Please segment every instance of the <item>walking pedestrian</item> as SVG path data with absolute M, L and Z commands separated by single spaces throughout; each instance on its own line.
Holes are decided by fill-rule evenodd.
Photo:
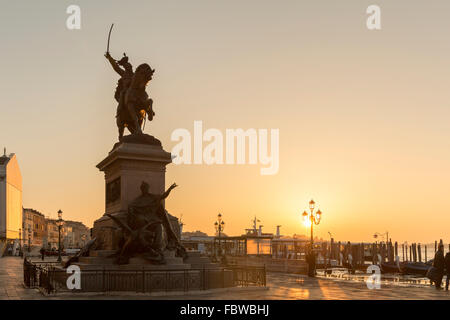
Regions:
M 443 244 L 440 244 L 438 250 L 435 255 L 433 263 L 433 267 L 437 268 L 436 269 L 436 273 L 435 286 L 437 290 L 443 289 L 441 287 L 441 285 L 445 267 L 444 256 L 443 251 L 444 253 L 444 248 Z
M 45 254 L 45 250 L 43 246 L 40 250 L 41 258 L 43 262 L 44 260 Z

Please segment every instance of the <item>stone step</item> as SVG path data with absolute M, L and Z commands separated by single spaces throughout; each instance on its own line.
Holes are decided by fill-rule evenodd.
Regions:
M 151 261 L 141 257 L 134 257 L 129 259 L 129 264 L 139 265 L 152 264 Z M 166 264 L 164 265 L 180 265 L 184 264 L 183 259 L 179 257 L 169 258 L 171 257 L 165 257 Z
M 116 253 L 118 251 L 114 250 L 90 250 L 89 255 L 89 256 L 94 257 L 105 257 L 105 258 L 110 256 Z
M 220 264 L 216 263 L 202 264 L 190 263 L 192 269 L 220 269 L 222 266 Z
M 114 264 L 114 258 L 97 257 L 93 256 L 95 257 L 81 257 L 79 258 L 79 262 L 89 264 L 106 264 L 104 265 Z
M 197 250 L 193 250 L 191 251 L 187 251 L 188 258 L 189 257 L 199 257 L 201 256 L 201 252 Z
M 173 271 L 173 270 L 177 271 L 190 270 L 192 265 L 188 264 L 182 264 L 164 265 L 142 264 L 128 264 L 124 265 L 110 264 L 93 264 L 81 262 L 73 263 L 79 266 L 81 270 L 90 271 L 96 271 L 100 272 L 104 270 L 107 271 L 113 271 L 117 270 L 124 271 L 133 271 L 135 272 L 145 270 L 160 271 L 164 271 L 168 270 Z
M 198 263 L 196 264 L 202 263 L 206 264 L 211 263 L 210 259 L 206 257 L 192 257 L 188 256 L 188 257 L 185 261 L 185 262 L 190 263 Z

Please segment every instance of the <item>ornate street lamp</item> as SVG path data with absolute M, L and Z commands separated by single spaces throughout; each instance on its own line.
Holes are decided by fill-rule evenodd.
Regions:
M 322 214 L 321 210 L 317 210 L 314 214 L 315 204 L 314 200 L 310 200 L 309 205 L 310 213 L 304 211 L 302 214 L 305 223 L 309 222 L 310 226 L 311 234 L 310 244 L 309 263 L 308 274 L 311 278 L 315 276 L 315 258 L 313 254 L 313 247 L 314 243 L 313 232 L 313 226 L 319 224 L 321 220 Z
M 57 222 L 58 228 L 58 257 L 57 261 L 60 262 L 62 261 L 61 254 L 61 229 L 63 225 L 64 222 L 62 218 L 62 210 L 59 210 L 58 213 L 58 218 Z
M 389 233 L 387 231 L 384 233 L 380 233 L 376 232 L 373 236 L 376 240 L 379 236 L 384 237 L 382 238 L 386 241 L 384 242 L 387 243 L 389 242 Z
M 218 232 L 219 242 L 219 249 L 220 255 L 222 254 L 221 247 L 221 235 L 224 229 L 225 222 L 223 221 L 222 220 L 222 215 L 220 212 L 218 215 L 218 220 L 214 223 L 217 234 Z

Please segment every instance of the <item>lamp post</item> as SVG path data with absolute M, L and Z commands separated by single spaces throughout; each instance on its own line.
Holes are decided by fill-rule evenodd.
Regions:
M 380 236 L 384 238 L 386 245 L 389 241 L 389 232 L 387 231 L 384 233 L 379 233 L 377 232 L 372 236 L 376 239 Z
M 58 228 L 58 257 L 57 261 L 60 262 L 62 261 L 61 254 L 61 230 L 63 223 L 62 214 L 62 210 L 60 210 L 56 213 L 58 213 L 58 218 L 57 222 Z
M 220 212 L 218 215 L 218 220 L 214 223 L 217 234 L 218 232 L 219 242 L 219 255 L 222 255 L 221 246 L 221 235 L 224 229 L 225 222 L 223 221 L 222 220 L 222 215 Z
M 310 245 L 309 261 L 308 276 L 313 277 L 315 276 L 315 258 L 313 250 L 314 240 L 313 234 L 313 230 L 314 224 L 317 225 L 319 224 L 321 220 L 322 212 L 318 209 L 314 214 L 315 204 L 315 203 L 312 199 L 309 203 L 309 205 L 310 213 L 304 211 L 302 215 L 305 222 L 309 221 L 310 225 L 311 234 Z

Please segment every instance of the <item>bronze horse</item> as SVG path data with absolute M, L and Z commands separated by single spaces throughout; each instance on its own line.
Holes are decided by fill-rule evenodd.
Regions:
M 120 98 L 116 120 L 119 132 L 119 141 L 122 139 L 125 127 L 129 130 L 131 134 L 142 134 L 142 125 L 147 115 L 149 121 L 152 121 L 153 117 L 155 114 L 153 110 L 153 100 L 149 98 L 145 90 L 146 85 L 152 78 L 154 71 L 148 64 L 145 63 L 138 66 L 133 76 L 130 84 L 128 88 L 126 88 Z
M 108 52 L 104 55 L 109 61 L 114 70 L 121 76 L 118 83 L 114 97 L 119 104 L 117 108 L 116 121 L 119 132 L 119 141 L 122 139 L 125 127 L 129 130 L 131 134 L 142 134 L 142 125 L 147 115 L 149 121 L 153 120 L 154 113 L 152 108 L 153 102 L 148 96 L 145 90 L 146 86 L 151 79 L 155 70 L 145 63 L 138 66 L 133 74 L 132 65 L 128 62 L 128 58 L 125 53 L 121 60 L 115 61 Z

